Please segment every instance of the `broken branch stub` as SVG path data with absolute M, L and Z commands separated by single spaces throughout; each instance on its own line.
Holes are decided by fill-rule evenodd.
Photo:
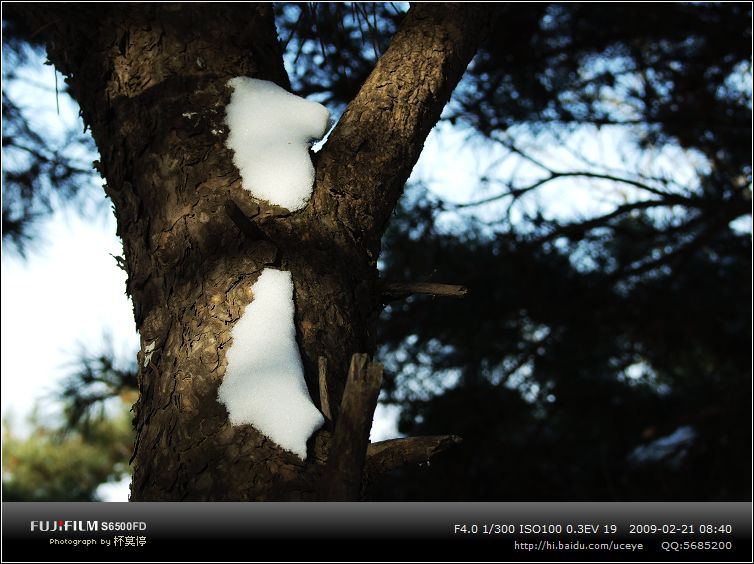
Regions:
M 373 416 L 382 381 L 383 367 L 380 363 L 369 362 L 367 354 L 353 354 L 345 388 L 339 410 L 327 465 L 326 477 L 321 490 L 320 499 L 330 501 L 353 501 L 360 499 L 364 466 Z
M 388 300 L 400 299 L 408 296 L 412 294 L 423 294 L 446 297 L 463 298 L 468 294 L 468 290 L 465 286 L 452 284 L 413 282 L 383 282 L 381 289 L 382 297 Z
M 370 444 L 367 450 L 367 458 L 365 466 L 365 473 L 369 481 L 378 476 L 407 465 L 425 463 L 438 454 L 462 442 L 461 437 L 454 435 L 442 435 L 438 436 L 420 436 L 388 440 Z
M 327 359 L 321 355 L 318 360 L 319 387 L 321 411 L 327 420 L 332 421 L 332 414 L 330 406 L 328 385 L 327 382 Z

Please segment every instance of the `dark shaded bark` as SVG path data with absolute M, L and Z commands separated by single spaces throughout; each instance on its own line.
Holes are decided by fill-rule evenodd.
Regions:
M 47 35 L 49 58 L 64 74 L 101 151 L 100 170 L 107 181 L 106 192 L 113 201 L 129 276 L 127 284 L 141 338 L 139 384 L 140 398 L 135 407 L 136 440 L 132 500 L 315 500 L 329 450 L 330 424 L 312 438 L 306 463 L 280 448 L 250 426 L 230 426 L 225 408 L 217 402 L 217 390 L 224 374 L 231 329 L 253 297 L 250 288 L 264 267 L 291 270 L 295 286 L 296 328 L 311 397 L 318 398 L 318 357 L 327 359 L 327 383 L 335 423 L 351 354 L 374 351 L 374 328 L 381 302 L 375 263 L 382 231 L 425 140 L 476 48 L 485 19 L 482 6 L 418 5 L 411 10 L 393 43 L 346 112 L 318 160 L 315 193 L 309 207 L 295 214 L 254 200 L 242 187 L 225 140 L 224 110 L 231 96 L 227 81 L 234 76 L 254 76 L 288 86 L 270 8 L 267 4 L 74 4 L 30 7 L 30 20 Z
M 368 481 L 373 481 L 383 474 L 411 464 L 429 463 L 431 458 L 462 442 L 460 437 L 452 435 L 444 435 L 442 436 L 420 436 L 388 440 L 370 444 L 367 449 L 365 474 Z
M 404 298 L 412 294 L 422 294 L 436 296 L 463 298 L 468 294 L 468 289 L 461 285 L 420 282 L 411 283 L 403 282 L 383 282 L 381 286 L 381 292 L 383 297 L 388 300 Z
M 355 354 L 352 358 L 347 380 L 339 412 L 339 417 L 334 431 L 325 474 L 322 479 L 320 499 L 334 501 L 346 501 L 359 499 L 362 490 L 363 472 L 372 421 L 382 383 L 383 369 L 382 364 L 370 363 L 366 354 Z

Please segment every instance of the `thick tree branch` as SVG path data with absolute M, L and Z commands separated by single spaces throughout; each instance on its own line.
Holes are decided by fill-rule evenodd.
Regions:
M 462 442 L 460 437 L 453 435 L 442 435 L 440 436 L 422 436 L 388 440 L 370 444 L 367 450 L 367 458 L 365 470 L 366 476 L 370 479 L 406 465 L 427 462 L 432 457 Z
M 439 118 L 442 110 L 474 54 L 490 20 L 494 9 L 488 5 L 454 3 L 432 4 L 413 5 L 391 44 L 345 112 L 319 156 L 313 208 L 315 213 L 336 209 L 335 217 L 325 220 L 332 231 L 342 232 L 344 226 L 354 239 L 360 239 L 375 259 L 381 234 L 423 146 L 426 137 Z

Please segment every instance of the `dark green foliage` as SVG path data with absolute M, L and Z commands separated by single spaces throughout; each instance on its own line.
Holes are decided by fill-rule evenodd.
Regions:
M 85 435 L 90 426 L 107 415 L 106 406 L 109 399 L 116 398 L 136 400 L 137 380 L 136 366 L 121 367 L 113 350 L 107 349 L 94 358 L 82 353 L 75 363 L 74 369 L 62 385 L 55 398 L 62 403 L 66 423 L 69 428 L 79 428 Z
M 73 364 L 73 369 L 68 377 L 49 399 L 51 403 L 63 404 L 63 421 L 52 425 L 35 412 L 27 420 L 30 432 L 17 434 L 8 420 L 3 422 L 3 501 L 97 501 L 97 489 L 102 483 L 122 479 L 130 474 L 129 460 L 133 450 L 134 432 L 131 422 L 130 408 L 137 398 L 136 369 L 131 362 L 122 368 L 112 348 L 104 348 L 101 354 L 91 357 L 81 353 Z
M 28 437 L 19 436 L 4 422 L 3 441 L 3 501 L 97 501 L 97 489 L 102 483 L 121 479 L 129 474 L 128 462 L 133 448 L 133 431 L 128 414 L 128 405 L 119 402 L 119 409 L 108 417 L 99 419 L 88 426 L 85 433 L 80 429 L 59 429 L 42 423 L 33 416 L 30 421 L 31 432 Z
M 708 160 L 708 171 L 699 177 L 699 188 L 652 183 L 652 193 L 674 213 L 660 213 L 662 204 L 627 203 L 607 215 L 568 223 L 535 215 L 515 225 L 502 221 L 452 234 L 431 226 L 446 205 L 414 196 L 385 238 L 385 276 L 467 284 L 471 294 L 461 303 L 413 299 L 389 308 L 382 331 L 383 353 L 394 373 L 389 397 L 404 407 L 399 429 L 407 435 L 453 433 L 465 437 L 465 444 L 427 467 L 406 470 L 373 489 L 373 499 L 578 500 L 743 500 L 751 497 L 751 260 L 751 233 L 732 230 L 731 221 L 751 212 L 751 124 L 750 6 L 668 4 L 641 11 L 632 5 L 511 5 L 486 51 L 481 52 L 457 95 L 448 119 L 464 121 L 486 136 L 506 142 L 500 134 L 521 123 L 530 134 L 572 130 L 580 124 L 624 124 L 640 150 L 674 145 L 698 151 Z M 659 454 L 658 440 L 692 428 L 693 440 L 679 442 L 665 455 L 637 457 L 637 447 L 649 445 Z M 609 93 L 622 102 L 607 111 L 604 101 Z M 508 183 L 507 193 L 521 188 Z
M 2 109 L 3 128 L 2 137 L 2 229 L 3 243 L 23 257 L 39 235 L 37 228 L 38 222 L 54 210 L 66 205 L 80 213 L 91 213 L 95 211 L 85 189 L 95 189 L 95 173 L 91 165 L 96 153 L 91 136 L 73 127 L 60 131 L 43 125 L 35 114 L 40 113 L 38 96 L 40 92 L 55 90 L 56 103 L 70 101 L 61 80 L 59 92 L 52 67 L 42 76 L 31 76 L 27 65 L 42 58 L 45 50 L 42 45 L 24 41 L 25 34 L 30 31 L 18 27 L 22 22 L 12 19 L 16 9 L 4 7 L 2 76 L 3 80 Z
M 394 3 L 366 3 L 282 3 L 276 4 L 280 37 L 287 54 L 286 64 L 294 91 L 301 96 L 312 96 L 339 115 L 355 94 L 371 71 L 378 58 L 386 48 L 404 14 Z
M 746 499 L 750 494 L 750 255 L 750 235 L 724 230 L 674 268 L 652 270 L 628 283 L 602 268 L 583 269 L 573 262 L 574 244 L 535 246 L 513 232 L 484 235 L 472 228 L 460 236 L 428 228 L 417 234 L 411 206 L 397 217 L 385 240 L 386 277 L 450 281 L 468 286 L 470 293 L 462 302 L 415 298 L 389 307 L 383 324 L 382 353 L 392 374 L 389 399 L 403 406 L 399 430 L 408 435 L 458 434 L 466 441 L 428 467 L 403 471 L 373 490 L 374 499 L 550 500 Z M 592 264 L 619 264 L 628 256 L 645 254 L 643 239 L 635 236 L 645 218 L 639 218 L 639 226 L 629 225 L 588 247 Z M 685 425 L 694 428 L 692 444 L 656 461 L 637 462 L 631 455 L 635 448 L 672 434 Z

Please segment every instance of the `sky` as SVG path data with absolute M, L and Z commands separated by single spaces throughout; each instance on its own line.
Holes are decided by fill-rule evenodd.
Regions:
M 92 222 L 58 211 L 40 230 L 47 242 L 25 262 L 5 252 L 2 259 L 1 326 L 2 356 L 0 354 L 3 419 L 10 418 L 14 431 L 25 432 L 24 418 L 36 406 L 44 421 L 59 416 L 60 408 L 52 397 L 61 380 L 68 375 L 79 352 L 100 353 L 105 345 L 105 333 L 110 332 L 115 350 L 122 359 L 135 352 L 138 346 L 130 301 L 125 294 L 125 272 L 119 269 L 111 255 L 121 255 L 121 244 L 115 236 L 114 220 Z M 127 501 L 127 489 L 111 490 L 107 492 L 111 500 Z
M 102 180 L 94 178 L 90 185 L 82 187 L 83 197 L 66 205 L 56 205 L 54 213 L 39 221 L 37 235 L 30 245 L 27 260 L 3 246 L 2 261 L 2 401 L 3 418 L 10 417 L 15 429 L 23 431 L 24 416 L 35 406 L 40 410 L 40 415 L 54 415 L 58 410 L 51 398 L 57 382 L 71 371 L 73 362 L 81 352 L 101 353 L 107 340 L 111 340 L 115 352 L 127 356 L 135 353 L 138 342 L 135 334 L 132 307 L 125 293 L 125 272 L 119 269 L 113 256 L 122 255 L 122 246 L 115 234 L 115 219 L 101 187 Z M 56 95 L 56 84 L 62 88 L 64 78 L 43 62 L 43 57 L 31 57 L 31 64 L 13 69 L 24 80 L 3 82 L 3 88 L 8 95 L 30 107 L 25 115 L 34 129 L 41 132 L 55 144 L 63 144 L 67 131 L 73 128 L 84 129 L 76 105 L 66 94 Z M 97 155 L 81 154 L 82 166 L 93 161 Z
M 114 218 L 93 222 L 59 211 L 40 229 L 45 240 L 26 262 L 7 252 L 2 257 L 2 380 L 2 410 L 4 416 L 11 412 L 17 417 L 29 412 L 37 400 L 42 400 L 41 409 L 55 409 L 49 400 L 57 381 L 71 371 L 71 364 L 81 350 L 95 355 L 103 349 L 107 331 L 112 334 L 116 351 L 134 354 L 138 345 L 130 301 L 125 294 L 125 272 L 119 269 L 113 257 L 122 254 L 120 241 L 115 236 Z

